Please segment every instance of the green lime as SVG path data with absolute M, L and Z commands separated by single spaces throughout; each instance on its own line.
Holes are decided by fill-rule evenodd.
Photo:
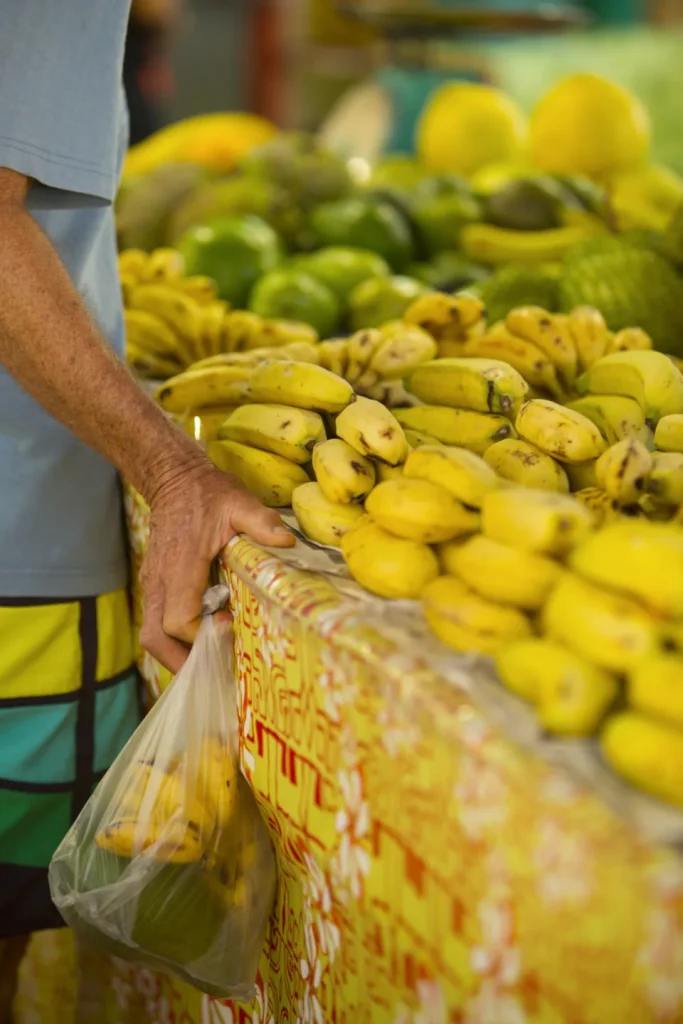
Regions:
M 413 208 L 413 217 L 425 252 L 430 256 L 442 251 L 457 248 L 461 229 L 466 224 L 475 222 L 481 219 L 481 205 L 470 192 L 453 192 L 449 194 L 433 195 L 416 201 Z
M 394 205 L 389 202 L 365 197 L 356 197 L 325 203 L 317 207 L 311 214 L 311 228 L 319 246 L 342 246 L 366 249 L 382 256 L 394 270 L 400 270 L 410 262 L 413 249 L 410 227 L 405 218 Z
M 351 291 L 360 283 L 370 278 L 388 276 L 391 272 L 388 264 L 381 256 L 367 250 L 345 247 L 326 247 L 297 259 L 297 266 L 328 286 L 344 304 Z
M 376 327 L 392 320 L 399 319 L 413 300 L 427 290 L 422 283 L 412 278 L 404 276 L 393 276 L 369 279 L 361 283 L 354 289 L 349 298 L 349 313 L 350 327 L 354 331 L 371 327 Z
M 328 337 L 337 328 L 341 314 L 340 304 L 335 294 L 329 287 L 313 276 L 299 269 L 285 268 L 267 273 L 257 282 L 250 295 L 249 309 L 267 319 L 283 319 L 308 323 L 316 329 L 321 338 Z
M 273 229 L 259 217 L 247 215 L 221 218 L 191 229 L 178 243 L 178 248 L 184 257 L 187 275 L 205 275 L 214 279 L 218 285 L 220 298 L 226 300 L 236 307 L 244 307 L 250 291 L 259 278 L 276 267 L 282 256 L 279 238 Z

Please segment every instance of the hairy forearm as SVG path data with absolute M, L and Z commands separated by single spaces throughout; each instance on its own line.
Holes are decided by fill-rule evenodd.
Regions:
M 202 466 L 204 457 L 197 446 L 170 423 L 153 401 L 137 385 L 122 362 L 101 337 L 52 246 L 28 212 L 19 204 L 0 205 L 0 363 L 51 415 L 114 464 L 149 501 L 179 467 Z

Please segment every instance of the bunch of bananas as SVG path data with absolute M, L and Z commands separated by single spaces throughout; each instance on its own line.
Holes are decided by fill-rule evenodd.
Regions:
M 228 304 L 218 299 L 215 284 L 210 278 L 198 276 L 185 277 L 182 257 L 176 250 L 164 248 L 148 253 L 135 249 L 124 250 L 119 256 L 119 271 L 125 308 L 126 354 L 129 364 L 142 377 L 163 380 L 175 375 L 197 361 L 226 354 L 275 349 L 292 344 L 316 344 L 318 334 L 309 325 L 291 321 L 268 321 L 250 312 L 230 309 Z
M 196 753 L 196 763 L 190 772 L 184 758 L 179 757 L 163 768 L 146 761 L 136 761 L 125 773 L 112 801 L 115 816 L 98 830 L 94 839 L 98 848 L 124 859 L 145 856 L 166 865 L 191 865 L 200 863 L 204 871 L 213 878 L 220 890 L 226 907 L 244 906 L 248 900 L 257 851 L 251 840 L 241 841 L 242 830 L 232 826 L 238 803 L 238 773 L 226 740 L 217 735 L 204 739 Z

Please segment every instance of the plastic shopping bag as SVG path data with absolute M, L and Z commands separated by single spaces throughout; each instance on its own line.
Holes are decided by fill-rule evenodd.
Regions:
M 211 995 L 250 1001 L 275 891 L 276 873 L 273 849 L 253 795 L 239 769 L 237 703 L 229 626 L 217 616 L 206 616 L 187 663 L 144 720 L 98 786 L 56 852 L 48 870 L 52 897 L 66 922 L 89 941 L 122 958 L 171 972 Z

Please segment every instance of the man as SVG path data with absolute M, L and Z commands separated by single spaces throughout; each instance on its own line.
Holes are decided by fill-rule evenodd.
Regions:
M 174 672 L 184 663 L 195 631 L 212 558 L 240 530 L 266 545 L 288 545 L 291 539 L 277 516 L 244 491 L 236 480 L 213 469 L 197 445 L 174 428 L 134 382 L 118 354 L 123 346 L 112 206 L 126 143 L 127 121 L 121 78 L 129 0 L 0 0 L 0 1024 L 9 1021 L 17 967 L 28 933 L 61 923 L 49 899 L 46 871 L 52 852 L 139 720 L 125 592 L 127 578 L 118 472 L 135 485 L 152 507 L 151 542 L 143 572 L 144 608 L 143 644 Z

